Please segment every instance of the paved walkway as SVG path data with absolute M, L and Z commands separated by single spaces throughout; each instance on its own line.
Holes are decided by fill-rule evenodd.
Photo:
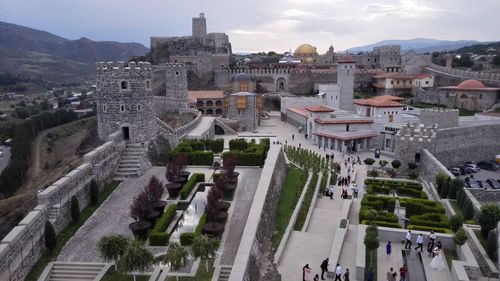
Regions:
M 214 117 L 202 117 L 200 122 L 193 130 L 189 132 L 187 136 L 192 139 L 197 138 L 201 139 L 209 131 L 213 124 L 215 119 Z
M 240 172 L 237 189 L 232 204 L 234 205 L 232 210 L 231 221 L 226 224 L 226 228 L 227 234 L 221 259 L 221 265 L 232 265 L 236 256 L 244 229 L 247 222 L 248 215 L 252 204 L 259 180 L 261 175 L 262 169 L 241 169 L 237 168 L 236 171 Z

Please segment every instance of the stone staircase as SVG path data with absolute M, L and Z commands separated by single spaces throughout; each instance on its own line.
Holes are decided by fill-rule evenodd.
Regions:
M 96 280 L 96 277 L 101 274 L 102 275 L 110 267 L 105 264 L 101 263 L 78 263 L 58 262 L 54 262 L 51 268 L 49 275 L 48 281 L 91 281 Z
M 220 269 L 220 273 L 219 276 L 218 281 L 225 281 L 229 280 L 229 278 L 232 268 L 232 266 L 225 265 L 221 265 Z
M 48 220 L 52 223 L 54 223 L 57 219 L 60 213 L 60 204 L 54 204 L 48 211 Z
M 121 158 L 116 171 L 115 176 L 119 178 L 128 177 L 137 177 L 143 174 L 150 166 L 147 156 L 147 144 L 143 143 L 138 143 L 136 144 L 127 144 L 125 149 L 122 153 Z

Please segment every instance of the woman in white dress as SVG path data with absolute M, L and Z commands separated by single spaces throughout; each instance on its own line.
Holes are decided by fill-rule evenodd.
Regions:
M 446 268 L 443 258 L 441 249 L 437 247 L 433 250 L 434 257 L 431 261 L 430 266 L 434 269 L 438 271 L 444 271 Z

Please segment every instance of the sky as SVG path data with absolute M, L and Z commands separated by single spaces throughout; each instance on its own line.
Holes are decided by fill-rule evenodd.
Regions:
M 369 44 L 388 39 L 432 38 L 446 40 L 464 40 L 495 41 L 500 40 L 500 0 L 375 0 L 371 1 L 365 0 L 0 0 L 0 20 L 47 31 L 69 39 L 85 37 L 95 40 L 100 40 L 141 43 L 149 47 L 149 36 L 175 36 L 191 34 L 191 18 L 204 11 L 209 32 L 226 32 L 229 36 L 234 52 L 276 51 L 281 52 L 293 50 L 302 43 L 309 43 L 317 47 L 319 53 L 324 53 L 331 44 L 337 50 L 345 50 L 352 47 Z

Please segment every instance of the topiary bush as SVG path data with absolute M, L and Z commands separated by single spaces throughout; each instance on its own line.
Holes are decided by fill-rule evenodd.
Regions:
M 367 158 L 363 161 L 366 165 L 370 166 L 374 164 L 375 162 L 375 160 L 371 158 Z
M 98 203 L 99 195 L 99 188 L 97 183 L 95 179 L 91 179 L 89 190 L 90 204 L 94 206 Z
M 180 236 L 180 244 L 183 246 L 187 246 L 192 245 L 195 235 L 195 233 L 189 232 L 185 232 L 187 233 L 182 233 Z
M 453 215 L 455 216 L 451 216 L 449 220 L 451 229 L 454 233 L 458 231 L 462 226 L 464 221 L 463 217 L 460 215 Z
M 391 166 L 395 169 L 397 169 L 401 166 L 401 162 L 398 160 L 394 160 L 391 162 Z
M 498 257 L 497 253 L 498 249 L 498 239 L 496 230 L 490 230 L 488 235 L 486 251 L 488 255 L 493 261 L 497 261 Z
M 80 219 L 80 209 L 78 200 L 74 194 L 71 198 L 70 206 L 70 210 L 71 214 L 72 222 L 75 223 Z
M 497 224 L 500 219 L 500 207 L 496 205 L 490 204 L 486 204 L 482 206 L 478 215 L 478 222 L 481 227 L 481 233 L 484 238 L 488 238 L 489 232 L 497 227 Z
M 194 151 L 188 153 L 188 161 L 189 165 L 196 165 L 211 166 L 213 163 L 214 153 L 211 151 Z

